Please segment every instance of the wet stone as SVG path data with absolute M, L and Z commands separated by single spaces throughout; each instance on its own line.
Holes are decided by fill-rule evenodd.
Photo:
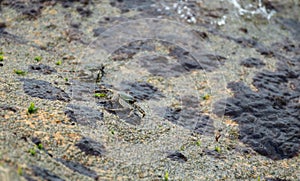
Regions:
M 228 84 L 228 87 L 233 91 L 234 96 L 226 100 L 225 115 L 229 116 L 239 124 L 240 134 L 240 140 L 249 145 L 257 152 L 272 159 L 281 159 L 293 157 L 297 155 L 300 147 L 300 108 L 299 99 L 300 95 L 299 84 L 300 80 L 299 69 L 299 63 L 294 67 L 285 68 L 279 65 L 279 70 L 274 72 L 264 71 L 256 75 L 253 80 L 253 84 L 258 90 L 258 92 L 254 92 L 242 82 L 233 82 Z M 220 102 L 216 104 L 215 113 L 221 116 L 222 111 L 218 112 L 218 105 L 225 104 Z M 294 89 L 290 88 L 290 84 L 294 84 Z
M 168 154 L 167 158 L 171 159 L 173 161 L 177 161 L 182 163 L 187 161 L 188 160 L 187 157 L 178 151 L 175 151 L 175 152 Z
M 168 107 L 166 108 L 164 118 L 169 121 L 173 123 L 188 129 L 195 132 L 199 134 L 207 135 L 211 135 L 210 136 L 214 134 L 214 130 L 213 121 L 208 115 L 205 115 L 200 111 L 199 102 L 196 97 L 192 96 L 186 96 L 181 99 L 183 104 L 179 107 L 173 108 L 175 107 Z
M 52 86 L 52 84 L 46 81 L 33 79 L 21 79 L 19 80 L 23 81 L 23 86 L 24 92 L 28 95 L 33 97 L 37 97 L 43 99 L 54 100 L 58 100 L 67 102 L 71 100 L 70 99 L 69 95 L 62 90 L 62 89 Z
M 245 66 L 243 67 L 253 68 L 253 67 L 257 68 L 261 68 L 266 65 L 265 64 L 262 60 L 261 60 L 257 58 L 250 57 L 250 58 L 245 59 L 241 61 L 240 65 Z
M 55 181 L 61 181 L 65 180 L 63 179 L 46 169 L 36 166 L 31 166 L 32 171 L 35 176 L 39 177 L 44 180 Z
M 103 156 L 105 153 L 105 147 L 100 143 L 87 137 L 83 137 L 76 145 L 82 152 L 84 152 L 89 155 L 99 156 Z
M 94 179 L 97 179 L 98 176 L 96 172 L 95 171 L 90 169 L 79 163 L 66 160 L 62 159 L 57 159 L 57 161 L 61 162 L 63 164 L 67 167 L 75 172 L 79 173 L 86 176 L 90 177 Z
M 41 64 L 37 64 L 39 65 L 30 65 L 28 69 L 30 73 L 31 72 L 34 73 L 49 74 L 56 73 L 57 71 L 53 68 L 47 65 Z
M 95 126 L 97 122 L 102 121 L 103 119 L 103 113 L 99 111 L 89 107 L 77 105 L 68 104 L 66 108 L 65 113 L 69 118 L 72 122 L 77 123 L 83 125 Z
M 142 100 L 149 100 L 154 99 L 156 100 L 164 97 L 161 91 L 157 90 L 159 89 L 155 87 L 151 84 L 146 82 L 122 82 L 120 86 L 122 90 L 123 91 L 128 93 L 136 99 L 141 101 Z

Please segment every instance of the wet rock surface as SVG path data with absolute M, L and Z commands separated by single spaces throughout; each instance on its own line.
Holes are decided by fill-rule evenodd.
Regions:
M 24 92 L 30 96 L 35 97 L 42 98 L 40 99 L 58 100 L 67 102 L 71 100 L 70 99 L 69 95 L 62 90 L 62 89 L 52 86 L 52 84 L 46 81 L 41 80 L 29 79 L 19 79 L 23 82 L 23 86 Z
M 225 115 L 229 116 L 239 124 L 240 132 L 240 140 L 249 145 L 256 151 L 261 154 L 269 157 L 273 159 L 281 159 L 293 157 L 297 155 L 300 147 L 300 141 L 299 132 L 300 128 L 299 119 L 300 121 L 299 103 L 300 91 L 298 90 L 300 79 L 299 69 L 300 65 L 298 59 L 294 61 L 295 67 L 290 67 L 284 62 L 280 62 L 277 71 L 273 72 L 269 71 L 264 71 L 257 74 L 253 79 L 253 84 L 258 90 L 257 92 L 252 90 L 242 82 L 233 82 L 227 85 L 234 92 L 234 97 L 227 99 L 225 111 Z

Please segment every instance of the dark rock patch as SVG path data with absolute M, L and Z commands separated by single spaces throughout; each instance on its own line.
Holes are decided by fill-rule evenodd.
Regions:
M 206 135 L 210 135 L 210 136 L 214 134 L 214 130 L 213 121 L 210 117 L 201 113 L 198 99 L 196 97 L 192 96 L 186 96 L 182 98 L 182 103 L 181 107 L 174 108 L 172 107 L 168 107 L 166 108 L 164 118 L 169 121 L 173 123 L 183 127 L 200 134 Z
M 188 160 L 187 157 L 178 151 L 175 151 L 175 152 L 168 154 L 167 158 L 171 159 L 173 161 L 177 161 L 183 163 L 187 161 Z
M 163 97 L 164 97 L 161 91 L 157 90 L 159 89 L 155 87 L 149 83 L 145 82 L 122 82 L 120 86 L 123 91 L 128 93 L 136 99 L 142 101 L 142 100 L 159 99 Z
M 31 166 L 32 171 L 35 176 L 39 177 L 44 180 L 51 181 L 64 181 L 64 179 L 63 179 L 46 169 L 36 166 Z
M 99 156 L 103 156 L 105 153 L 105 147 L 100 143 L 87 137 L 83 137 L 76 145 L 82 152 L 84 152 L 89 155 Z
M 23 86 L 24 92 L 30 96 L 35 97 L 37 97 L 43 99 L 54 100 L 58 100 L 67 102 L 71 100 L 70 99 L 69 95 L 62 90 L 62 89 L 52 86 L 52 84 L 46 81 L 41 80 L 29 79 L 21 79 L 19 80 L 23 81 Z
M 300 105 L 299 101 L 300 93 L 300 61 L 297 59 L 292 60 L 281 60 L 276 72 L 264 71 L 257 74 L 253 79 L 253 85 L 259 90 L 256 92 L 252 90 L 242 82 L 233 82 L 227 85 L 233 91 L 234 96 L 227 99 L 224 114 L 229 116 L 239 124 L 240 134 L 239 140 L 249 145 L 257 152 L 274 160 L 287 158 L 291 158 L 297 155 L 300 147 Z M 219 102 L 216 106 L 215 113 L 222 116 L 222 112 L 217 107 L 225 103 Z
M 257 68 L 261 68 L 266 65 L 265 64 L 262 60 L 261 60 L 257 58 L 250 57 L 250 58 L 245 59 L 240 62 L 240 66 L 241 65 L 245 67 L 252 68 L 254 67 Z
M 94 179 L 97 179 L 98 177 L 97 173 L 93 170 L 90 169 L 79 163 L 66 160 L 62 159 L 55 159 L 65 165 L 67 167 L 75 172 L 79 173 L 86 176 L 90 177 Z
M 47 65 L 41 64 L 37 64 L 39 65 L 29 65 L 28 71 L 34 73 L 41 73 L 46 75 L 49 74 L 56 73 L 57 71 L 53 68 Z
M 77 123 L 83 125 L 88 125 L 92 126 L 96 125 L 96 123 L 103 120 L 103 113 L 97 110 L 93 109 L 89 107 L 77 105 L 68 104 L 66 108 L 65 113 L 69 118 L 72 122 Z

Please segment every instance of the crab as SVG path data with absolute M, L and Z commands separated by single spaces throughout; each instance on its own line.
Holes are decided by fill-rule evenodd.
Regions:
M 146 115 L 144 110 L 138 105 L 137 104 L 137 100 L 132 96 L 124 92 L 111 89 L 102 86 L 101 88 L 95 91 L 96 95 L 97 93 L 102 95 L 101 97 L 97 97 L 97 99 L 101 101 L 98 102 L 103 106 L 105 110 L 109 112 L 119 116 L 119 117 L 127 122 L 134 124 L 139 124 L 141 119 L 142 118 Z

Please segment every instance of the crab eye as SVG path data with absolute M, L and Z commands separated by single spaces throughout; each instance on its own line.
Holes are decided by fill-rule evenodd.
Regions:
M 131 99 L 127 99 L 129 100 L 125 100 L 130 104 L 134 104 L 136 101 L 137 100 Z

